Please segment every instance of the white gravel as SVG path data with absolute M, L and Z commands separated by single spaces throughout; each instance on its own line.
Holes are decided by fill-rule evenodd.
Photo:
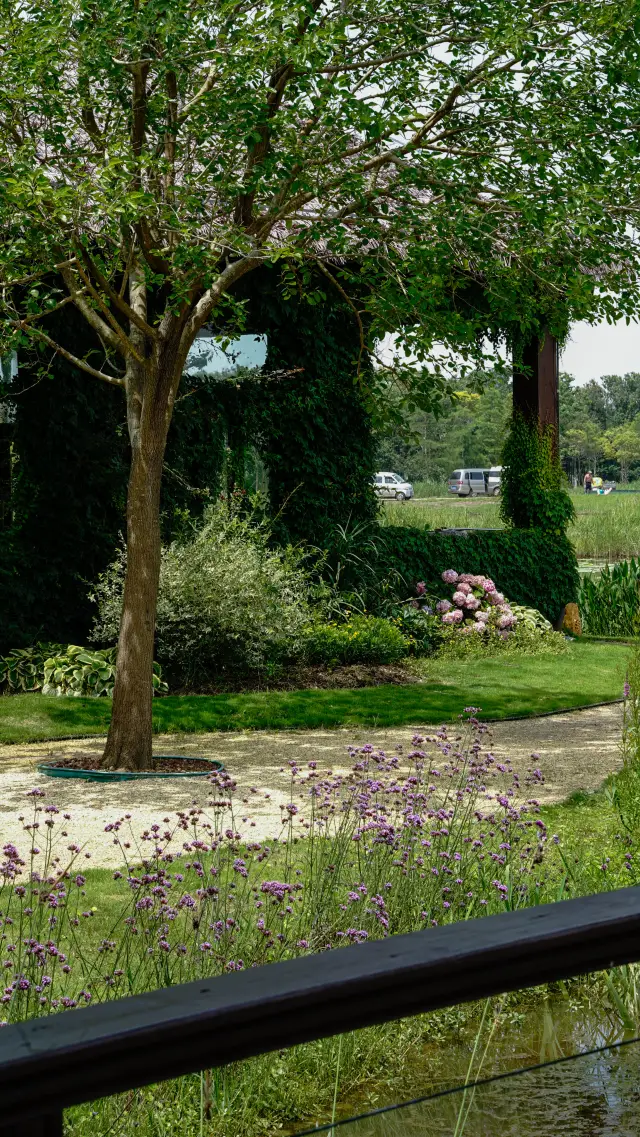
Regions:
M 100 784 L 77 780 L 58 781 L 36 772 L 38 760 L 76 751 L 100 753 L 105 739 L 98 739 L 33 745 L 0 746 L 0 842 L 24 843 L 20 814 L 28 811 L 27 791 L 36 785 L 45 790 L 47 800 L 72 814 L 68 827 L 69 836 L 91 853 L 91 865 L 117 866 L 123 859 L 111 835 L 104 832 L 105 825 L 130 812 L 137 832 L 196 803 L 204 806 L 210 793 L 206 778 L 157 779 Z M 369 743 L 392 752 L 397 746 L 408 747 L 415 732 L 430 733 L 434 728 L 417 726 L 391 730 L 349 729 L 302 732 L 278 732 L 186 734 L 156 736 L 155 753 L 190 754 L 220 758 L 241 789 L 237 815 L 251 819 L 240 826 L 242 832 L 258 839 L 279 833 L 280 805 L 289 800 L 287 762 L 295 757 L 301 764 L 315 759 L 319 769 L 347 769 L 347 746 Z M 575 790 L 595 790 L 609 773 L 620 767 L 621 707 L 607 707 L 493 725 L 491 749 L 498 755 L 511 757 L 517 770 L 529 768 L 533 751 L 539 755 L 535 762 L 543 771 L 547 784 L 536 793 L 542 802 L 560 801 Z M 248 800 L 245 814 L 241 798 Z M 251 786 L 261 791 L 252 795 Z

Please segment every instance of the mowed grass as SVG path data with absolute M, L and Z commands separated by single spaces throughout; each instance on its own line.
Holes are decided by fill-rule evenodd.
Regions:
M 414 684 L 345 690 L 271 691 L 209 696 L 168 696 L 154 701 L 154 730 L 164 733 L 188 732 L 315 729 L 344 726 L 386 727 L 407 724 L 435 723 L 455 719 L 469 705 L 480 707 L 483 717 L 496 720 L 511 715 L 532 715 L 614 699 L 621 695 L 629 649 L 625 644 L 573 643 L 566 655 L 465 660 L 427 660 L 424 681 Z M 24 743 L 60 738 L 87 737 L 107 732 L 111 701 L 104 699 L 49 698 L 38 695 L 0 697 L 0 743 Z
M 577 518 L 568 531 L 579 558 L 599 558 L 617 560 L 640 554 L 640 493 L 615 492 L 607 496 L 587 495 L 580 491 L 572 491 L 571 495 L 576 509 Z M 443 494 L 439 497 L 401 503 L 385 502 L 380 518 L 386 524 L 426 526 L 433 529 L 445 527 L 474 528 L 502 528 L 499 513 L 500 499 L 482 497 L 464 498 L 447 497 Z

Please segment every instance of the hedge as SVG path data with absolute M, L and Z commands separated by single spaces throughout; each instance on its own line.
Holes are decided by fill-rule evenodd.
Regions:
M 406 526 L 391 526 L 380 529 L 385 547 L 385 566 L 400 573 L 411 590 L 420 579 L 426 583 L 429 591 L 445 596 L 446 590 L 440 575 L 445 569 L 452 568 L 459 572 L 480 573 L 490 576 L 512 602 L 536 608 L 554 624 L 566 603 L 577 600 L 579 580 L 574 549 L 567 537 L 559 535 L 552 536 L 537 529 L 474 530 L 458 533 L 432 531 Z

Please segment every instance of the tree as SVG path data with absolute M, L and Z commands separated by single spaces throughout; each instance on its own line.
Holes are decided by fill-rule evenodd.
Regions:
M 622 483 L 627 483 L 629 479 L 629 463 L 640 460 L 640 414 L 634 420 L 612 428 L 604 434 L 604 451 L 606 456 L 614 458 L 620 465 L 620 479 Z
M 461 466 L 492 466 L 498 462 L 511 414 L 511 387 L 508 369 L 504 367 L 488 372 L 476 372 L 460 383 L 450 399 L 444 400 L 437 413 L 417 410 L 398 426 L 380 430 L 378 438 L 378 468 L 396 470 L 412 481 L 442 481 L 455 469 Z
M 159 502 L 164 449 L 187 353 L 199 330 L 211 323 L 226 332 L 242 327 L 244 307 L 238 284 L 264 263 L 285 262 L 286 286 L 318 304 L 332 288 L 353 308 L 355 382 L 364 382 L 362 362 L 368 343 L 386 330 L 400 328 L 405 345 L 423 360 L 435 339 L 477 349 L 482 330 L 497 336 L 507 322 L 529 333 L 545 323 L 561 335 L 571 317 L 635 312 L 634 270 L 637 258 L 631 226 L 637 109 L 634 8 L 601 0 L 448 0 L 272 0 L 103 0 L 0 0 L 3 79 L 0 95 L 0 267 L 3 331 L 0 350 L 36 348 L 60 353 L 89 377 L 119 387 L 125 398 L 131 458 L 127 508 L 127 564 L 111 726 L 103 761 L 107 766 L 143 768 L 151 763 L 151 670 L 160 555 Z M 53 339 L 45 317 L 69 303 L 81 313 L 101 346 L 83 357 Z M 435 371 L 426 374 L 420 394 L 444 388 Z M 478 309 L 472 283 L 484 296 L 484 311 Z M 326 283 L 325 293 L 313 282 L 318 271 Z

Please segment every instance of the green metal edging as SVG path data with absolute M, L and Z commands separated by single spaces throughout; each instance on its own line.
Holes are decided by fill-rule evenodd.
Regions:
M 211 772 L 211 767 L 218 771 L 224 769 L 224 765 L 221 760 L 179 755 L 159 755 L 155 757 L 183 761 L 194 761 L 206 763 L 207 769 L 200 772 L 189 771 L 181 772 L 140 772 L 121 770 L 85 770 L 56 766 L 55 762 L 47 762 L 39 763 L 37 767 L 38 772 L 54 778 L 78 779 L 96 782 L 120 782 L 134 780 L 162 778 L 180 778 L 193 777 L 200 778 L 208 776 Z

